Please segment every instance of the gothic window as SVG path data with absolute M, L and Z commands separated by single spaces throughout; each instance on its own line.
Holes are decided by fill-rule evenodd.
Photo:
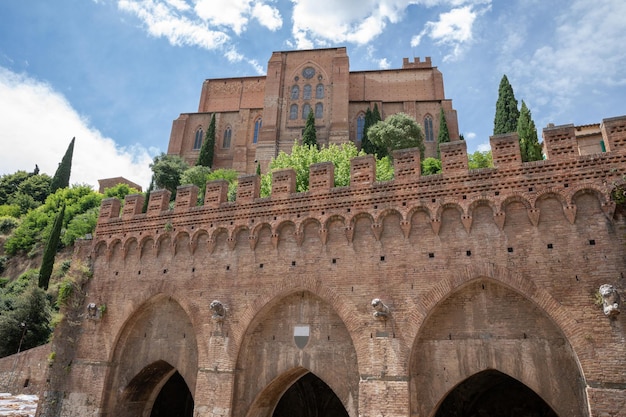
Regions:
M 322 118 L 323 116 L 323 104 L 321 103 L 316 103 L 315 108 L 315 118 Z
M 306 100 L 310 100 L 311 98 L 312 93 L 312 89 L 311 85 L 307 84 L 306 84 L 303 89 L 303 99 Z
M 195 137 L 193 148 L 193 150 L 198 150 L 201 148 L 203 139 L 203 132 L 202 127 L 199 127 L 196 132 Z
M 291 99 L 294 100 L 298 100 L 299 96 L 299 86 L 295 85 L 294 85 L 291 90 Z
M 356 123 L 357 128 L 356 131 L 356 142 L 359 143 L 362 141 L 365 122 L 365 118 L 363 113 L 362 113 L 357 116 Z
M 311 106 L 307 103 L 303 105 L 302 110 L 302 119 L 306 119 L 311 111 Z
M 254 130 L 253 139 L 253 143 L 257 144 L 256 143 L 258 142 L 258 138 L 260 130 L 262 126 L 262 120 L 263 119 L 259 118 L 255 121 Z
M 424 119 L 425 142 L 432 142 L 434 141 L 433 124 L 432 118 L 429 114 Z
M 324 85 L 322 84 L 318 84 L 316 87 L 316 98 L 319 99 L 323 99 L 324 97 Z
M 298 113 L 298 105 L 294 104 L 293 103 L 290 107 L 290 113 L 289 118 L 290 120 L 294 120 L 297 119 Z
M 231 142 L 232 130 L 230 126 L 225 129 L 224 134 L 222 147 L 225 148 L 230 148 Z

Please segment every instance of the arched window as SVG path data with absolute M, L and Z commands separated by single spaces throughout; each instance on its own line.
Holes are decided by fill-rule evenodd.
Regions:
M 230 148 L 231 142 L 232 130 L 230 126 L 225 129 L 224 134 L 222 147 L 225 148 Z
M 293 103 L 290 107 L 290 113 L 289 118 L 290 120 L 294 120 L 297 119 L 298 113 L 298 105 L 294 104 Z
M 311 111 L 311 106 L 307 103 L 305 103 L 302 108 L 302 119 L 306 119 Z
M 357 116 L 356 123 L 357 128 L 356 131 L 356 142 L 359 143 L 362 141 L 365 122 L 365 118 L 363 113 L 362 113 Z
M 318 84 L 316 87 L 316 97 L 317 99 L 321 99 L 324 98 L 324 85 L 322 84 Z
M 201 148 L 203 139 L 203 131 L 202 127 L 199 127 L 196 132 L 195 137 L 193 148 L 193 150 L 198 150 Z
M 428 114 L 424 119 L 424 125 L 425 141 L 428 142 L 433 142 L 434 140 L 433 125 L 432 117 Z
M 291 99 L 294 100 L 298 100 L 299 96 L 299 86 L 295 85 L 294 85 L 291 90 Z
M 312 95 L 312 89 L 311 85 L 307 84 L 306 84 L 303 89 L 303 99 L 306 100 L 310 100 Z
M 321 103 L 316 103 L 315 108 L 315 118 L 322 118 L 323 116 L 323 104 Z
M 258 138 L 260 130 L 262 126 L 262 119 L 260 118 L 258 118 L 255 123 L 254 127 L 253 142 L 254 143 L 256 144 L 258 142 Z

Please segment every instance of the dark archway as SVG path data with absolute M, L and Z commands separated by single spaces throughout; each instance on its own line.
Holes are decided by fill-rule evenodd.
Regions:
M 434 417 L 474 417 L 493 416 L 516 417 L 558 417 L 548 404 L 532 390 L 525 385 L 515 379 L 495 370 L 486 370 L 470 377 L 455 387 L 446 397 Z
M 190 391 L 180 373 L 175 372 L 167 381 L 160 391 L 153 405 L 150 417 L 193 417 L 194 402 Z
M 300 378 L 283 394 L 274 411 L 272 417 L 349 417 L 348 413 L 340 400 L 330 387 L 323 381 L 312 373 L 309 372 Z

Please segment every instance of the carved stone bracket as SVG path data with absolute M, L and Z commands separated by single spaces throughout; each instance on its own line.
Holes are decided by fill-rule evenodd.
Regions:
M 212 312 L 212 318 L 216 323 L 221 324 L 223 323 L 226 313 L 226 309 L 222 303 L 218 300 L 213 300 L 210 304 L 210 309 Z
M 390 315 L 390 310 L 388 306 L 383 303 L 381 299 L 377 298 L 374 298 L 371 302 L 371 304 L 375 311 L 373 314 L 374 317 L 380 320 L 387 320 L 387 319 Z
M 604 314 L 612 319 L 620 313 L 620 296 L 614 286 L 610 284 L 604 284 L 599 287 L 599 292 L 602 298 L 603 308 Z

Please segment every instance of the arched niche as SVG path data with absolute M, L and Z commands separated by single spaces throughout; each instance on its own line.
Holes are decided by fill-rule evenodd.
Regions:
M 560 416 L 586 417 L 585 385 L 575 354 L 563 333 L 543 310 L 523 295 L 496 281 L 489 279 L 477 279 L 457 289 L 437 304 L 431 311 L 421 327 L 414 344 L 410 359 L 410 390 L 411 416 L 416 417 L 435 417 L 439 406 L 455 387 L 471 376 L 487 370 L 496 370 L 513 378 L 534 392 Z
M 164 410 L 169 410 L 173 407 L 188 409 L 195 390 L 198 362 L 197 342 L 192 324 L 184 309 L 171 297 L 162 294 L 152 298 L 141 306 L 128 318 L 119 335 L 111 360 L 112 365 L 107 378 L 104 400 L 104 415 L 119 417 L 155 417 L 163 414 Z M 155 403 L 159 412 L 151 413 Z M 187 417 L 187 413 L 180 416 Z
M 302 290 L 273 300 L 258 312 L 246 331 L 238 354 L 232 415 L 254 417 L 271 417 L 274 410 L 283 394 L 300 378 L 310 372 L 323 381 L 338 398 L 351 417 L 357 417 L 359 378 L 356 352 L 350 335 L 344 323 L 329 303 L 312 293 Z

